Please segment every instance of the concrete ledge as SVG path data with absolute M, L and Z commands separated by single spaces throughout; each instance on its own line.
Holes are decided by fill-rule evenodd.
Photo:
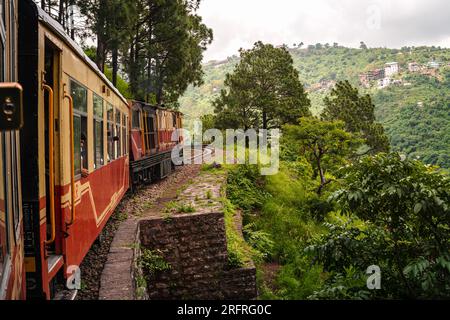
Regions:
M 108 255 L 108 259 L 102 272 L 99 296 L 100 300 L 136 300 L 136 293 L 134 277 L 135 271 L 135 263 L 136 251 L 138 247 L 137 229 L 138 225 L 137 221 L 133 219 L 129 219 L 121 224 L 117 231 Z

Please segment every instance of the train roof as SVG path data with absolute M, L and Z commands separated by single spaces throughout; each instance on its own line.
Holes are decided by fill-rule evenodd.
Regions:
M 100 70 L 96 64 L 88 57 L 80 46 L 73 40 L 69 36 L 65 31 L 61 24 L 55 20 L 41 8 L 37 4 L 33 2 L 36 8 L 38 15 L 39 21 L 48 27 L 54 32 L 73 50 L 74 50 L 81 59 L 99 76 L 116 95 L 120 97 L 123 102 L 128 105 L 127 99 L 123 96 L 120 92 L 109 80 Z
M 133 106 L 139 103 L 140 107 L 144 107 L 157 109 L 171 112 L 181 114 L 179 115 L 183 115 L 183 113 L 177 110 L 171 109 L 166 108 L 161 106 L 150 104 L 146 102 L 135 100 L 129 100 L 131 105 Z

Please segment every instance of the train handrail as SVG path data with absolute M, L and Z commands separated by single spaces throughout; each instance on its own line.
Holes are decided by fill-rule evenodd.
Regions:
M 55 205 L 55 195 L 54 166 L 54 92 L 52 88 L 48 85 L 42 82 L 42 90 L 48 92 L 49 98 L 48 114 L 49 120 L 48 119 L 49 152 L 49 183 L 50 213 L 51 235 L 50 239 L 46 239 L 45 244 L 50 245 L 54 243 L 56 239 L 56 228 Z
M 74 116 L 73 107 L 73 99 L 71 95 L 64 91 L 64 99 L 68 99 L 69 103 L 69 109 L 70 127 L 69 132 L 70 130 L 70 156 L 71 188 L 71 218 L 69 223 L 66 223 L 67 228 L 71 226 L 75 223 L 76 217 L 75 194 L 75 179 L 74 156 L 74 135 L 73 114 Z

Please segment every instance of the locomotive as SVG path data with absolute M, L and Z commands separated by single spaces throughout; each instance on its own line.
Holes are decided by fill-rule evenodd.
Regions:
M 2 132 L 0 142 L 0 217 L 0 299 L 22 299 L 27 298 L 52 299 L 75 267 L 79 266 L 124 196 L 134 186 L 167 177 L 173 170 L 171 151 L 183 139 L 175 133 L 182 128 L 182 113 L 142 102 L 126 100 L 83 51 L 65 32 L 63 28 L 31 0 L 5 1 L 8 14 L 2 30 L 9 37 L 2 37 L 4 54 L 8 52 L 2 63 L 6 81 L 21 83 L 16 85 L 20 89 L 23 101 L 21 129 Z M 15 107 L 19 113 L 19 104 Z

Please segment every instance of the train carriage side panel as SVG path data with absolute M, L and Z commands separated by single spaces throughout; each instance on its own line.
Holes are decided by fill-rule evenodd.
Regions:
M 58 274 L 66 275 L 69 268 L 78 267 L 129 187 L 129 158 L 124 136 L 128 130 L 129 110 L 127 102 L 67 35 L 59 25 L 32 2 L 25 0 L 21 41 L 23 48 L 21 73 L 26 89 L 26 105 L 30 106 L 25 118 L 27 128 L 22 135 L 22 145 L 26 151 L 23 163 L 27 184 L 24 194 L 24 205 L 32 218 L 27 224 L 28 248 L 27 270 L 33 282 L 29 287 L 36 297 L 50 298 L 54 295 L 53 284 Z M 53 121 L 49 121 L 51 109 L 55 109 Z M 72 117 L 70 112 L 72 104 L 74 112 Z M 76 171 L 72 180 L 72 167 Z M 54 198 L 50 195 L 54 185 Z M 55 137 L 52 145 L 49 137 Z M 50 91 L 54 100 L 51 104 Z M 72 144 L 74 156 L 72 161 Z

